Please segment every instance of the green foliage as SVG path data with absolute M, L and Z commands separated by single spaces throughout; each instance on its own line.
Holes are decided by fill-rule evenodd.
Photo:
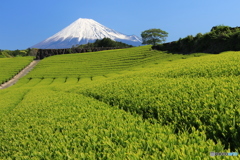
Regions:
M 26 51 L 14 50 L 16 51 L 12 51 L 11 54 L 13 57 L 20 56 L 26 56 L 27 54 L 27 52 Z
M 240 44 L 239 37 L 240 27 L 230 28 L 232 27 L 220 25 L 222 26 L 216 26 L 212 28 L 210 32 L 204 34 L 198 33 L 195 37 L 191 36 L 188 36 L 185 38 L 177 40 L 179 41 L 163 44 L 164 45 L 154 46 L 153 49 L 163 50 L 166 50 L 170 52 L 175 52 L 187 54 L 197 52 L 215 53 L 219 53 L 225 51 L 236 51 L 240 50 L 239 46 Z
M 192 159 L 198 157 L 202 159 L 209 156 L 210 151 L 222 152 L 223 148 L 220 143 L 215 145 L 213 141 L 207 139 L 203 132 L 195 130 L 191 134 L 184 132 L 177 135 L 173 133 L 172 126 L 162 126 L 158 123 L 152 124 L 147 121 L 143 121 L 141 117 L 131 115 L 119 109 L 110 107 L 106 104 L 84 96 L 79 94 L 56 91 L 40 86 L 36 88 L 32 88 L 19 99 L 16 96 L 17 105 L 10 111 L 1 116 L 0 131 L 0 158 L 3 159 Z M 10 92 L 20 91 L 22 90 L 11 90 Z M 0 94 L 5 97 L 4 92 Z
M 13 57 L 9 55 L 10 51 L 8 50 L 0 50 L 0 58 L 8 58 Z
M 50 57 L 42 60 L 27 76 L 22 78 L 17 84 L 7 89 L 0 90 L 0 159 L 210 159 L 209 153 L 213 151 L 220 152 L 240 151 L 238 137 L 240 133 L 240 113 L 239 106 L 240 94 L 239 89 L 240 77 L 239 67 L 240 52 L 228 52 L 217 55 L 195 53 L 194 55 L 181 55 L 149 50 L 150 46 L 144 46 L 134 48 L 92 53 L 62 55 Z M 220 157 L 216 159 L 228 159 L 229 157 Z M 192 40 L 191 35 L 185 41 Z
M 78 47 L 76 48 L 87 48 L 102 47 L 112 47 L 125 48 L 132 47 L 134 46 L 130 45 L 120 42 L 112 40 L 109 38 L 102 38 L 104 39 L 99 40 L 101 39 L 97 39 L 94 43 L 90 43 L 83 45 L 76 46 Z
M 137 47 L 126 49 L 111 50 L 105 51 L 96 52 L 88 53 L 72 54 L 62 55 L 58 55 L 51 57 L 46 58 L 42 61 L 34 68 L 34 72 L 28 73 L 27 77 L 41 78 L 42 77 L 48 78 L 59 77 L 63 78 L 67 76 L 70 77 L 76 77 L 80 76 L 80 78 L 95 76 L 101 76 L 112 73 L 116 73 L 123 70 L 140 65 L 143 65 L 158 59 L 166 60 L 169 57 L 173 56 L 169 54 L 157 51 L 153 51 L 149 50 L 151 46 L 143 46 L 141 47 Z M 180 57 L 179 55 L 175 57 Z
M 97 47 L 131 47 L 133 46 L 120 42 L 114 41 L 109 38 L 104 38 L 101 40 L 97 40 L 94 42 L 94 46 Z
M 176 133 L 188 130 L 191 134 L 193 126 L 198 130 L 206 132 L 207 137 L 215 141 L 221 140 L 227 149 L 230 145 L 231 150 L 239 150 L 238 136 L 240 133 L 240 109 L 239 107 L 240 89 L 239 85 L 240 81 L 239 62 L 240 58 L 239 53 L 230 52 L 222 54 L 218 56 L 207 56 L 193 60 L 191 59 L 184 60 L 162 66 L 156 67 L 137 73 L 119 77 L 112 81 L 101 84 L 94 85 L 85 89 L 80 92 L 87 96 L 93 97 L 110 105 L 123 109 L 132 113 L 141 115 L 145 119 L 155 119 L 163 125 L 174 125 Z M 141 77 L 141 79 L 134 78 Z
M 28 49 L 26 50 L 20 50 L 16 49 L 18 50 L 0 50 L 0 58 L 5 58 L 16 57 L 20 57 L 29 56 L 30 55 L 30 51 L 32 51 Z
M 167 32 L 160 29 L 148 29 L 150 30 L 146 30 L 141 33 L 142 41 L 143 39 L 143 44 L 150 44 L 154 46 L 165 41 L 167 36 L 168 36 L 168 33 Z
M 17 57 L 13 58 L 1 58 L 0 61 L 0 84 L 6 82 L 13 77 L 18 73 L 25 67 L 33 60 L 33 57 Z
M 33 48 L 28 48 L 26 51 L 28 56 L 32 56 L 36 57 L 38 50 L 39 49 Z
M 231 32 L 231 27 L 222 25 L 220 25 L 212 27 L 211 32 L 216 32 L 214 33 L 220 34 L 226 32 Z

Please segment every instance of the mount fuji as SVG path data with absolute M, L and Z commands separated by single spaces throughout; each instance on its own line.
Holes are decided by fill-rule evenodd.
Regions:
M 94 41 L 98 39 L 108 38 L 113 39 L 111 40 L 122 42 L 130 45 L 137 46 L 141 45 L 142 41 L 141 38 L 138 37 L 134 35 L 129 36 L 127 35 L 122 34 L 112 29 L 108 28 L 101 24 L 91 19 L 80 18 L 59 32 L 43 41 L 31 47 L 31 48 L 48 49 L 54 49 L 71 48 L 72 46 L 90 43 L 96 42 Z

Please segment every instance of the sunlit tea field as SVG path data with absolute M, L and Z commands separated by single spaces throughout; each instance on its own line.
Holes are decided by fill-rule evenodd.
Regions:
M 27 57 L 22 57 L 6 58 L 0 58 L 0 84 L 1 84 L 7 81 L 13 77 L 29 64 L 33 59 L 33 57 L 29 57 L 31 56 Z
M 30 73 L 18 81 L 15 85 L 0 91 L 0 159 L 200 159 L 211 159 L 210 152 L 240 152 L 240 144 L 239 139 L 240 129 L 240 52 L 230 51 L 215 55 L 200 53 L 185 55 L 150 50 L 150 45 L 128 49 L 53 56 L 42 60 Z M 215 159 L 231 159 L 231 157 L 223 157 L 219 156 Z

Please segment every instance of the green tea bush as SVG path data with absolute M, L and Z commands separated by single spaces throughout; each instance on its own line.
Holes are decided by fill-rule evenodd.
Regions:
M 240 112 L 239 108 L 240 92 L 239 63 L 240 57 L 239 53 L 231 52 L 216 55 L 201 57 L 194 61 L 192 59 L 182 60 L 177 63 L 166 64 L 164 68 L 162 64 L 150 70 L 144 70 L 138 73 L 123 76 L 109 82 L 103 82 L 103 85 L 98 84 L 86 89 L 81 89 L 77 92 L 82 93 L 87 96 L 93 97 L 110 105 L 123 109 L 132 113 L 141 115 L 145 119 L 155 119 L 163 125 L 174 124 L 176 133 L 188 130 L 190 133 L 192 127 L 206 132 L 207 137 L 216 141 L 220 139 L 227 149 L 230 145 L 231 150 L 239 150 L 239 143 L 237 140 L 240 133 L 240 123 L 235 123 L 240 121 Z
M 0 159 L 210 159 L 210 151 L 221 152 L 239 151 L 239 119 L 240 115 L 239 104 L 240 99 L 239 86 L 240 81 L 239 74 L 239 52 L 227 52 L 217 55 L 196 54 L 190 55 L 181 55 L 149 50 L 149 46 L 135 48 L 94 53 L 62 55 L 50 57 L 43 60 L 25 77 L 19 80 L 17 84 L 7 89 L 0 91 Z M 231 157 L 220 157 L 213 157 L 219 159 L 231 159 Z
M 13 77 L 18 73 L 25 67 L 33 60 L 33 57 L 17 57 L 13 58 L 0 58 L 0 84 L 7 82 L 7 81 Z
M 153 51 L 149 50 L 151 46 L 144 46 L 140 47 L 136 47 L 128 49 L 115 50 L 87 53 L 74 54 L 60 55 L 49 57 L 42 60 L 26 77 L 27 78 L 31 77 L 32 78 L 59 78 L 69 77 L 80 78 L 88 78 L 96 76 L 106 76 L 107 74 L 118 73 L 121 71 L 127 70 L 141 65 L 145 65 L 152 64 L 156 61 L 161 62 L 166 61 L 170 57 L 174 59 L 178 59 L 182 57 L 182 55 L 174 55 L 163 52 L 157 51 Z
M 220 143 L 216 144 L 211 140 L 207 140 L 204 132 L 200 132 L 194 129 L 191 134 L 184 132 L 177 134 L 173 133 L 173 128 L 170 126 L 162 126 L 158 123 L 152 124 L 147 121 L 143 121 L 141 117 L 136 117 L 116 108 L 111 108 L 106 104 L 78 94 L 54 91 L 39 86 L 38 88 L 32 88 L 24 97 L 20 103 L 10 112 L 1 117 L 0 130 L 0 159 L 203 159 L 209 156 L 210 151 L 220 152 L 225 151 Z

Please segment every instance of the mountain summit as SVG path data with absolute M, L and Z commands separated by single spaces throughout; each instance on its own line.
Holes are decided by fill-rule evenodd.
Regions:
M 31 48 L 50 49 L 70 48 L 74 45 L 78 45 L 90 43 L 95 42 L 95 40 L 99 39 L 108 38 L 113 39 L 111 40 L 122 42 L 130 45 L 137 46 L 141 45 L 142 42 L 140 38 L 134 35 L 130 36 L 125 35 L 118 32 L 112 29 L 108 28 L 101 24 L 91 19 L 80 18 L 59 32 L 43 41 L 31 47 Z

